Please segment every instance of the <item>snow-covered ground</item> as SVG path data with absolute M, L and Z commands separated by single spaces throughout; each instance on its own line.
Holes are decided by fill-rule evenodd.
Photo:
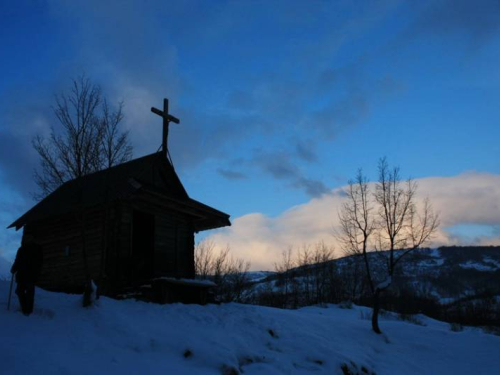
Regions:
M 347 363 L 353 369 L 352 361 L 363 374 L 361 367 L 377 374 L 497 374 L 500 368 L 500 337 L 484 333 L 476 329 L 466 329 L 461 332 L 452 332 L 448 324 L 421 317 L 425 327 L 383 316 L 381 321 L 384 337 L 372 333 L 368 319 L 369 309 L 358 307 L 343 309 L 333 305 L 327 308 L 311 307 L 298 310 L 287 310 L 236 304 L 202 306 L 175 304 L 163 306 L 130 300 L 118 301 L 102 297 L 98 306 L 86 309 L 80 307 L 81 296 L 58 294 L 37 290 L 35 314 L 27 318 L 18 311 L 17 299 L 13 298 L 12 311 L 6 311 L 5 301 L 0 306 L 0 373 L 5 374 L 230 374 L 291 374 L 312 372 L 330 374 L 342 374 L 341 365 Z M 0 285 L 0 298 L 7 297 L 9 283 L 2 281 Z
M 497 265 L 493 263 L 487 264 L 470 261 L 468 261 L 468 262 L 460 264 L 460 268 L 461 267 L 465 269 L 474 269 L 478 271 L 488 271 L 493 272 L 497 270 L 498 266 Z

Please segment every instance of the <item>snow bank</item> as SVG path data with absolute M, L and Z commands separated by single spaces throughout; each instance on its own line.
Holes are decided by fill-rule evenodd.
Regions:
M 497 270 L 499 268 L 494 264 L 488 264 L 480 263 L 472 261 L 468 261 L 468 262 L 458 265 L 462 268 L 467 269 L 474 269 L 478 271 L 482 271 L 493 272 Z
M 370 311 L 365 308 L 342 309 L 332 305 L 327 308 L 311 307 L 298 310 L 286 310 L 235 304 L 202 306 L 175 304 L 163 306 L 130 300 L 118 301 L 102 297 L 98 306 L 87 309 L 81 307 L 81 296 L 64 295 L 37 290 L 35 314 L 27 318 L 18 311 L 17 299 L 13 304 L 13 311 L 6 311 L 4 302 L 0 307 L 0 373 L 5 374 L 27 374 L 40 373 L 63 374 L 218 374 L 233 369 L 246 374 L 295 374 L 311 372 L 333 374 L 341 374 L 340 365 L 353 362 L 379 374 L 452 374 L 495 373 L 500 367 L 500 337 L 485 334 L 477 330 L 467 329 L 461 332 L 450 332 L 449 325 L 424 317 L 420 318 L 427 326 L 421 326 L 385 317 L 380 322 L 386 336 L 372 334 L 367 317 Z M 0 296 L 7 296 L 8 282 L 0 282 Z

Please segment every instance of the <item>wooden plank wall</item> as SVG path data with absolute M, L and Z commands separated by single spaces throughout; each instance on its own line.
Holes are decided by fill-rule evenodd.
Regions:
M 173 210 L 165 206 L 158 197 L 144 193 L 129 201 L 115 202 L 108 211 L 107 245 L 108 251 L 103 255 L 104 241 L 104 225 L 105 211 L 103 207 L 90 210 L 85 214 L 85 233 L 87 258 L 90 276 L 98 285 L 106 284 L 106 287 L 118 287 L 131 285 L 133 216 L 134 209 L 155 215 L 155 245 L 154 274 L 151 278 L 160 276 L 190 278 L 194 277 L 194 228 L 191 216 Z M 52 291 L 81 292 L 86 279 L 83 258 L 80 215 L 69 214 L 60 217 L 31 223 L 25 227 L 24 233 L 31 233 L 42 247 L 44 254 L 44 261 L 40 278 L 37 284 L 41 287 Z M 69 246 L 69 254 L 64 250 Z
M 153 277 L 163 276 L 189 278 L 194 277 L 194 232 L 192 220 L 189 216 L 171 209 L 164 206 L 161 198 L 145 193 L 141 193 L 131 203 L 128 214 L 131 222 L 131 216 L 134 209 L 147 213 L 153 214 L 155 218 L 155 273 Z M 128 228 L 129 219 L 122 217 L 122 229 L 131 233 L 132 227 Z M 121 250 L 132 251 L 122 244 Z M 125 238 L 124 234 L 121 238 Z
M 112 276 L 113 283 L 118 286 L 130 286 L 130 279 L 132 272 L 132 233 L 133 211 L 132 207 L 129 202 L 124 201 L 119 204 L 116 225 L 116 229 L 114 235 L 114 248 L 113 255 L 107 265 L 107 268 Z
M 33 234 L 37 242 L 42 246 L 44 257 L 41 275 L 37 284 L 43 288 L 56 291 L 79 291 L 85 283 L 85 274 L 82 242 L 81 223 L 80 215 L 69 214 L 60 217 L 31 223 L 25 227 L 24 233 Z M 95 209 L 86 213 L 84 217 L 87 260 L 90 276 L 93 280 L 98 280 L 101 273 L 101 251 L 102 245 L 104 209 Z M 69 253 L 65 250 L 69 246 Z

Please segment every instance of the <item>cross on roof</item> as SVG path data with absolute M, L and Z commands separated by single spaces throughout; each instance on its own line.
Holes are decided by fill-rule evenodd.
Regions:
M 168 137 L 169 123 L 172 122 L 179 124 L 180 120 L 173 116 L 168 113 L 169 104 L 168 103 L 168 99 L 164 99 L 163 111 L 160 110 L 154 107 L 151 108 L 151 111 L 156 114 L 163 118 L 163 123 L 162 146 L 162 152 L 166 158 L 167 157 Z

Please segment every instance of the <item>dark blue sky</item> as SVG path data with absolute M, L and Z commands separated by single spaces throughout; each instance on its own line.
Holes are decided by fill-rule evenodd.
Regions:
M 174 162 L 191 196 L 226 211 L 236 218 L 253 212 L 273 217 L 296 205 L 303 204 L 345 184 L 359 166 L 373 177 L 378 157 L 387 156 L 390 163 L 400 165 L 405 175 L 421 178 L 432 176 L 454 176 L 469 171 L 500 174 L 500 5 L 498 1 L 329 1 L 19 1 L 0 3 L 0 224 L 3 228 L 33 203 L 29 194 L 36 189 L 31 178 L 38 161 L 31 147 L 31 138 L 57 125 L 51 111 L 54 94 L 67 90 L 71 79 L 83 72 L 99 84 L 112 102 L 125 101 L 125 127 L 130 130 L 136 157 L 155 151 L 161 143 L 161 121 L 148 111 L 167 95 L 171 101 L 171 111 L 183 121 L 171 129 L 170 146 Z M 17 245 L 17 236 L 0 228 L 0 248 L 10 254 Z M 453 230 L 466 233 L 472 222 Z

